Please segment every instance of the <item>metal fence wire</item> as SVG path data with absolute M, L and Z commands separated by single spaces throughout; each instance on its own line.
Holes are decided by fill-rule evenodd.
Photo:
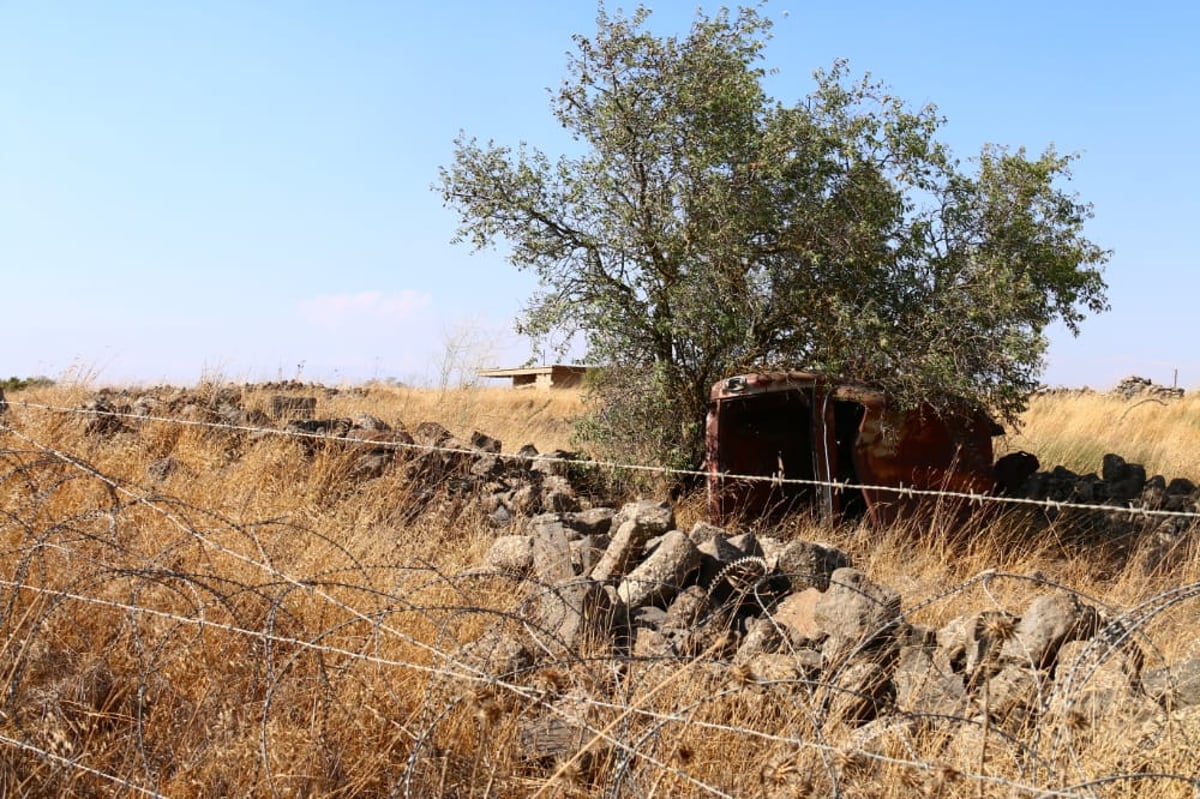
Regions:
M 1078 718 L 1081 706 L 1096 711 L 1097 675 L 1137 650 L 1158 665 L 1195 619 L 1179 613 L 1200 595 L 1200 583 L 1177 584 L 1124 609 L 1039 576 L 988 570 L 923 597 L 907 597 L 901 620 L 914 623 L 937 606 L 967 597 L 1000 618 L 1012 611 L 999 592 L 1063 591 L 1102 611 L 1101 627 L 1074 660 L 1031 688 L 1035 727 L 1005 726 L 974 698 L 937 712 L 893 710 L 869 737 L 836 720 L 866 689 L 850 678 L 852 658 L 830 668 L 770 674 L 731 659 L 720 631 L 722 604 L 697 622 L 697 652 L 683 659 L 644 655 L 571 641 L 529 609 L 564 591 L 531 575 L 443 571 L 432 558 L 395 559 L 386 548 L 354 552 L 335 536 L 279 517 L 243 522 L 99 469 L 83 457 L 23 429 L 18 416 L 29 414 L 112 416 L 131 421 L 361 445 L 361 438 L 10 402 L 0 436 L 0 795 L 218 795 L 251 786 L 257 795 L 500 796 L 995 796 L 1084 797 L 1149 795 L 1200 796 L 1200 726 L 1170 720 L 1149 731 L 1128 720 L 1128 741 L 1100 741 Z M 1194 520 L 1195 513 L 867 486 L 953 500 Z M 734 593 L 721 601 L 769 607 L 767 565 L 750 560 L 726 566 Z M 704 477 L 702 472 L 642 465 L 568 460 L 570 466 Z M 387 442 L 400 450 L 476 455 L 474 450 Z M 517 635 L 537 643 L 533 656 L 501 651 Z M 697 756 L 715 740 L 726 757 L 715 764 Z M 513 749 L 536 750 L 551 740 L 546 759 Z M 783 635 L 783 654 L 804 655 Z M 779 480 L 755 475 L 729 475 L 740 480 Z M 843 489 L 846 484 L 784 480 Z M 321 557 L 296 558 L 307 547 Z

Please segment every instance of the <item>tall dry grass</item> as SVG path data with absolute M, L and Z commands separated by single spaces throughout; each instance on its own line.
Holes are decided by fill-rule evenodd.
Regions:
M 1009 449 L 1030 451 L 1038 455 L 1044 467 L 1062 465 L 1080 473 L 1099 472 L 1105 453 L 1119 454 L 1127 460 L 1145 465 L 1148 473 L 1200 480 L 1200 397 L 1188 396 L 1175 402 L 1149 398 L 1126 400 L 1104 393 L 1043 394 L 1032 397 L 1021 429 L 1008 436 L 1005 444 Z
M 542 452 L 558 449 L 573 449 L 572 437 L 574 421 L 582 411 L 582 397 L 578 391 L 469 387 L 439 390 L 371 384 L 365 391 L 346 391 L 321 401 L 318 414 L 352 417 L 360 413 L 370 413 L 411 425 L 424 421 L 435 421 L 461 437 L 478 430 L 501 440 L 507 451 L 514 451 L 527 443 L 532 443 Z
M 1013 796 L 1060 788 L 1063 795 L 1091 795 L 1072 786 L 1109 775 L 1129 775 L 1104 786 L 1104 796 L 1192 796 L 1191 785 L 1175 780 L 1144 781 L 1137 773 L 1195 774 L 1196 731 L 1178 731 L 1148 751 L 1081 733 L 1052 758 L 1034 761 L 1006 735 L 1029 736 L 1030 731 L 992 731 L 987 755 L 914 733 L 890 743 L 891 761 L 852 756 L 853 728 L 822 718 L 821 694 L 794 690 L 794 680 L 774 684 L 717 658 L 680 662 L 621 658 L 561 659 L 506 680 L 488 679 L 459 650 L 487 629 L 522 629 L 535 585 L 471 572 L 496 534 L 466 498 L 412 484 L 401 467 L 367 483 L 351 478 L 351 456 L 330 448 L 306 456 L 303 441 L 162 421 L 109 437 L 85 434 L 88 417 L 19 403 L 75 408 L 89 395 L 86 386 L 13 393 L 0 445 L 0 796 L 588 796 L 796 796 L 828 794 L 827 774 L 841 774 L 844 796 Z M 863 527 L 825 528 L 798 521 L 789 533 L 843 546 L 872 579 L 900 590 L 913 622 L 936 627 L 963 613 L 998 607 L 1018 613 L 1049 584 L 1061 584 L 1116 612 L 1200 579 L 1200 560 L 1193 551 L 1168 574 L 1111 569 L 1104 549 L 1087 550 L 1044 531 L 1034 538 L 1012 520 L 982 522 L 972 531 L 936 519 L 883 531 Z M 1044 464 L 1098 469 L 1097 450 L 1115 451 L 1172 476 L 1200 473 L 1190 401 L 1166 408 L 1111 406 L 1088 396 L 1036 399 L 1016 446 L 1037 451 Z M 318 416 L 369 414 L 408 426 L 435 420 L 462 437 L 477 429 L 502 439 L 509 453 L 528 441 L 542 450 L 570 446 L 570 421 L 580 408 L 577 394 L 490 390 L 428 391 L 374 386 L 319 397 Z M 565 707 L 574 696 L 594 735 L 573 757 L 546 763 L 525 757 L 521 723 L 550 705 Z M 1196 601 L 1167 600 L 1143 630 L 1151 666 L 1198 656 Z M 688 496 L 677 509 L 682 525 L 701 517 L 701 498 Z M 162 480 L 151 476 L 151 464 L 169 456 L 176 465 Z

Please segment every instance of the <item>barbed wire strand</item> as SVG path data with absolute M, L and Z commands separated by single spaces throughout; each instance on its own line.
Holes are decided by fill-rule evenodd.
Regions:
M 420 452 L 492 457 L 513 462 L 555 464 L 580 468 L 613 470 L 672 476 L 705 478 L 714 477 L 722 481 L 766 483 L 846 490 L 865 490 L 898 495 L 902 498 L 924 497 L 963 500 L 976 505 L 989 504 L 1033 507 L 1059 511 L 1067 510 L 1100 512 L 1152 518 L 1194 520 L 1200 518 L 1200 511 L 1177 511 L 1161 509 L 1006 496 L 978 492 L 920 488 L 901 485 L 877 485 L 840 481 L 710 471 L 546 455 L 523 455 L 519 453 L 489 453 L 476 449 L 394 441 L 281 428 L 264 427 L 91 409 L 9 401 L 9 406 L 57 413 L 126 419 L 234 432 L 313 440 L 321 442 Z M 0 429 L 14 430 L 10 425 L 0 423 Z
M 481 683 L 511 691 L 556 712 L 554 706 L 542 703 L 529 687 L 489 675 L 383 623 L 377 614 L 366 614 L 328 594 L 315 580 L 290 576 L 275 567 L 235 551 L 207 537 L 145 495 L 138 494 L 74 456 L 44 445 L 0 422 L 0 430 L 6 430 L 33 447 L 107 485 L 115 493 L 119 493 L 160 513 L 182 531 L 218 551 L 260 569 L 282 583 L 316 596 L 377 629 L 431 653 L 447 668 L 388 658 L 290 636 L 279 635 L 204 618 L 203 605 L 195 617 L 149 607 L 33 585 L 22 581 L 0 580 L 0 585 L 15 591 L 31 591 L 61 599 L 117 608 L 130 613 L 151 614 L 202 629 L 215 629 L 317 652 L 324 652 L 382 666 L 408 669 L 448 679 Z M 632 714 L 661 723 L 686 724 L 831 752 L 842 751 L 839 747 L 732 725 L 717 724 L 678 713 L 663 713 L 647 707 L 616 705 L 592 699 L 593 705 L 614 707 L 626 716 Z M 160 417 L 131 416 L 139 420 L 186 424 L 236 431 L 293 436 L 358 445 L 389 446 L 435 452 L 480 456 L 479 450 L 374 441 L 366 439 Z M 1065 789 L 1048 789 L 993 775 L 959 772 L 962 776 L 1044 796 L 1080 796 L 1077 791 L 1127 778 L 1123 775 L 1109 775 L 1085 781 Z M 1178 589 L 1160 595 L 1125 613 L 1126 636 L 1140 630 L 1155 615 L 1194 593 Z M 647 764 L 670 771 L 700 789 L 720 797 L 728 794 L 633 748 L 609 735 L 615 723 L 598 729 L 583 725 L 592 735 L 631 753 Z M 497 456 L 508 458 L 602 468 L 622 468 L 670 474 L 706 476 L 707 472 L 589 461 L 545 456 Z M 22 741 L 0 736 L 2 743 L 33 751 L 153 797 L 159 794 Z M 911 608 L 906 616 L 929 604 L 999 577 L 1028 578 L 988 570 Z M 977 501 L 1011 501 L 1018 498 L 1001 498 L 985 495 L 879 486 L 879 490 L 955 497 Z M 1046 507 L 1109 511 L 1123 510 L 1112 505 L 1085 505 L 1047 501 L 1023 500 L 1018 504 L 1038 504 Z M 887 763 L 929 770 L 936 767 L 931 763 L 862 752 L 865 757 Z M 60 412 L 114 415 L 109 412 L 39 406 L 25 406 Z M 1141 514 L 1195 517 L 1193 513 L 1123 509 Z M 784 480 L 793 483 L 844 488 L 848 484 L 824 481 Z M 721 475 L 728 479 L 781 481 L 777 478 L 752 475 Z M 1164 778 L 1191 781 L 1185 776 L 1166 774 Z
M 124 789 L 157 799 L 168 799 L 165 795 L 138 785 L 118 776 L 90 766 L 76 759 L 63 756 L 21 740 L 14 739 L 0 733 L 0 743 L 13 748 L 31 752 L 46 760 L 98 777 Z

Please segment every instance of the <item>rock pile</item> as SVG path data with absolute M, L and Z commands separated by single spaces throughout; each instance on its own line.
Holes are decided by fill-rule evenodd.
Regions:
M 822 727 L 851 728 L 854 748 L 882 753 L 900 737 L 938 726 L 952 746 L 978 747 L 977 736 L 989 725 L 1004 737 L 1044 722 L 1062 724 L 1073 735 L 1113 735 L 1132 750 L 1157 745 L 1174 713 L 1200 713 L 1200 660 L 1185 660 L 1171 668 L 1145 669 L 1142 651 L 1120 617 L 1109 616 L 1072 593 L 1043 586 L 1018 616 L 992 606 L 933 629 L 908 621 L 900 594 L 853 567 L 849 554 L 827 543 L 739 535 L 699 522 L 687 533 L 677 529 L 671 506 L 643 500 L 620 508 L 546 514 L 531 519 L 526 534 L 497 537 L 478 571 L 517 580 L 526 599 L 514 614 L 524 620 L 520 632 L 492 630 L 455 653 L 451 661 L 473 673 L 518 683 L 547 668 L 581 668 L 591 658 L 692 669 L 688 678 L 714 692 L 741 685 L 785 706 L 806 701 Z M 589 738 L 587 707 L 602 707 L 614 699 L 593 691 L 563 696 L 522 717 L 522 738 L 532 759 L 568 755 Z
M 572 463 L 579 460 L 578 454 L 560 450 L 542 453 L 529 443 L 512 456 L 501 455 L 502 442 L 478 431 L 462 440 L 438 423 L 424 422 L 409 430 L 367 414 L 354 418 L 316 418 L 317 396 L 275 395 L 267 398 L 267 411 L 246 407 L 245 392 L 234 386 L 193 389 L 153 389 L 141 392 L 103 390 L 83 406 L 86 435 L 109 437 L 134 431 L 144 419 L 175 418 L 213 426 L 234 441 L 259 442 L 283 433 L 295 436 L 308 456 L 331 450 L 347 455 L 346 480 L 358 481 L 378 478 L 395 465 L 402 465 L 416 490 L 413 495 L 418 501 L 431 498 L 438 490 L 478 500 L 493 525 L 503 527 L 516 517 L 529 517 L 545 512 L 578 512 L 588 501 L 587 492 L 571 482 Z M 171 458 L 159 459 L 148 466 L 147 477 L 153 481 L 165 480 L 177 466 Z M 577 479 L 580 487 L 596 481 Z M 338 389 L 325 389 L 326 394 L 337 394 Z
M 1108 395 L 1125 400 L 1155 399 L 1166 400 L 1181 399 L 1186 391 L 1178 387 L 1169 387 L 1154 383 L 1151 379 L 1135 376 L 1130 376 L 1123 379 L 1110 391 Z M 1089 387 L 1075 388 L 1058 386 L 1054 387 L 1044 386 L 1033 393 L 1040 396 L 1065 396 L 1088 395 L 1098 393 Z
M 1156 384 L 1151 379 L 1135 376 L 1129 376 L 1120 381 L 1111 393 L 1123 399 L 1129 400 L 1147 398 L 1153 398 L 1169 400 L 1182 398 L 1185 393 L 1184 389 L 1177 387 L 1168 387 Z
M 236 387 L 208 387 L 204 390 L 162 389 L 136 393 L 103 391 L 85 405 L 87 433 L 107 437 L 132 430 L 142 418 L 171 417 L 220 427 L 227 435 L 254 442 L 283 432 L 296 435 L 309 455 L 332 447 L 349 455 L 348 480 L 370 480 L 381 476 L 394 464 L 402 462 L 421 495 L 445 489 L 459 497 L 474 497 L 497 528 L 545 512 L 573 512 L 604 500 L 604 491 L 576 453 L 556 451 L 542 455 L 530 444 L 513 454 L 503 456 L 501 442 L 478 431 L 462 440 L 437 423 L 425 422 L 410 430 L 370 416 L 355 418 L 315 418 L 317 396 L 285 394 L 267 397 L 267 412 L 245 406 L 244 392 Z M 996 466 L 1001 493 L 1028 499 L 1119 508 L 1196 512 L 1200 507 L 1200 489 L 1189 479 L 1147 475 L 1145 468 L 1114 454 L 1105 454 L 1099 473 L 1078 474 L 1062 466 L 1040 471 L 1036 456 L 1015 452 L 1000 459 Z M 1050 508 L 1033 511 L 1035 519 L 1085 531 L 1091 537 L 1108 539 L 1151 532 L 1157 541 L 1149 565 L 1157 568 L 1169 552 L 1180 552 L 1191 523 L 1186 519 L 1164 519 L 1120 512 L 1083 512 Z M 170 463 L 154 463 L 149 476 L 159 481 L 172 471 Z M 1153 385 L 1139 377 L 1124 382 L 1143 387 Z
M 1111 453 L 1104 455 L 1099 473 L 1079 474 L 1062 466 L 1032 473 L 1007 493 L 1028 499 L 1093 506 L 1112 506 L 1113 510 L 1084 510 L 1049 507 L 1038 508 L 1034 515 L 1042 524 L 1055 523 L 1061 531 L 1094 541 L 1141 540 L 1143 547 L 1137 555 L 1140 559 L 1140 568 L 1147 572 L 1168 568 L 1173 560 L 1185 554 L 1195 526 L 1194 521 L 1186 516 L 1168 517 L 1118 511 L 1116 508 L 1191 513 L 1200 512 L 1200 488 L 1192 480 L 1180 477 L 1169 479 L 1161 475 L 1149 475 L 1142 464 L 1128 462 L 1119 455 Z

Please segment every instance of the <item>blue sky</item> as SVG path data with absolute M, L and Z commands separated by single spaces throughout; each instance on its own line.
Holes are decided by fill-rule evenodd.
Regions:
M 512 320 L 535 285 L 505 262 L 502 251 L 478 253 L 450 244 L 456 219 L 431 189 L 459 131 L 513 145 L 523 140 L 554 155 L 569 144 L 551 115 L 548 89 L 561 83 L 572 32 L 593 33 L 596 5 L 585 2 L 430 3 L 372 2 L 0 2 L 0 375 L 86 375 L 103 382 L 194 382 L 202 378 L 437 381 L 448 371 L 523 361 L 530 347 L 512 333 Z M 1200 249 L 1200 176 L 1194 142 L 1200 117 L 1200 12 L 1194 4 L 1155 2 L 1128 4 L 1018 2 L 806 3 L 773 0 L 765 9 L 776 25 L 765 65 L 778 69 L 767 88 L 779 101 L 793 102 L 811 90 L 811 72 L 845 56 L 855 72 L 869 71 L 914 105 L 934 102 L 948 119 L 942 138 L 965 160 L 986 142 L 1081 153 L 1071 188 L 1096 207 L 1088 236 L 1115 253 L 1106 270 L 1113 311 L 1086 321 L 1080 339 L 1053 330 L 1046 383 L 1105 387 L 1130 374 L 1200 386 L 1200 354 L 1192 343 Z M 653 3 L 652 28 L 663 33 L 684 33 L 697 3 Z

